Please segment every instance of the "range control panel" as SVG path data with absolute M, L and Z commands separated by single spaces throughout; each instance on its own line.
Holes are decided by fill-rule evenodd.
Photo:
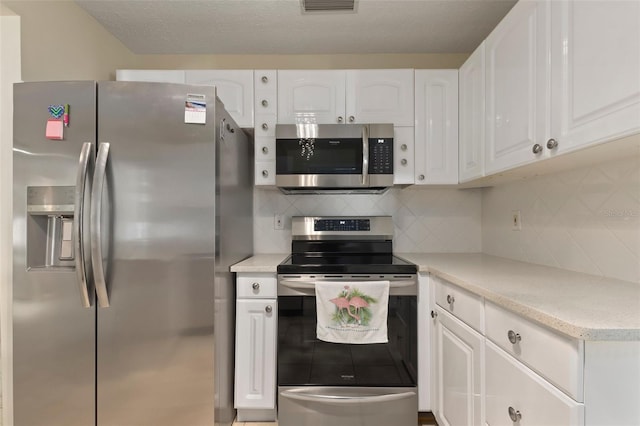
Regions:
M 318 219 L 314 221 L 314 231 L 342 231 L 346 232 L 355 231 L 371 231 L 370 220 L 368 219 Z

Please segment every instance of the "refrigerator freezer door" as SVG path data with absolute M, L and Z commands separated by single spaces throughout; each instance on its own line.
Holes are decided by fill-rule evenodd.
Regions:
M 215 172 L 215 88 L 174 84 L 107 82 L 98 85 L 98 142 L 110 144 L 102 206 L 102 242 L 109 307 L 98 309 L 97 424 L 101 426 L 137 425 L 144 426 L 212 425 L 214 417 L 214 283 L 216 177 Z M 185 107 L 190 95 L 204 95 L 206 104 L 206 124 L 185 124 Z
M 59 82 L 55 83 L 22 83 L 14 85 L 14 144 L 13 235 L 14 239 L 13 272 L 13 307 L 14 425 L 82 426 L 94 424 L 95 406 L 95 307 L 85 308 L 81 301 L 78 278 L 69 248 L 68 222 L 73 217 L 75 188 L 81 150 L 85 142 L 95 143 L 96 87 L 94 82 Z M 69 127 L 64 127 L 63 140 L 51 140 L 44 137 L 47 123 L 66 103 L 73 117 Z

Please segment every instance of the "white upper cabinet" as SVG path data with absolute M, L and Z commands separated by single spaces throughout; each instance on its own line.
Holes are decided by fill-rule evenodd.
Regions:
M 254 93 L 253 70 L 187 70 L 185 73 L 185 82 L 189 84 L 204 85 L 215 85 L 218 96 L 227 110 L 239 126 L 244 127 L 254 127 L 254 113 L 253 109 L 254 101 Z
M 485 41 L 486 67 L 486 112 L 487 118 L 485 148 L 485 172 L 489 174 L 530 162 L 549 154 L 543 146 L 548 128 L 549 116 L 547 107 L 549 100 L 548 56 L 549 46 L 549 3 L 540 1 L 519 1 L 493 31 Z
M 346 72 L 346 122 L 351 123 L 392 123 L 396 126 L 414 126 L 414 71 L 410 69 L 390 69 L 386 70 L 350 70 Z
M 415 184 L 458 184 L 458 70 L 415 70 L 415 76 L 416 93 L 415 98 Z
M 305 121 L 327 124 L 352 123 L 392 123 L 396 126 L 414 126 L 413 101 L 414 94 L 413 69 L 392 69 L 389 70 L 278 70 L 278 123 L 289 124 Z
M 485 174 L 491 174 L 556 155 L 640 132 L 640 1 L 560 1 L 538 0 L 518 2 L 485 41 L 485 61 L 486 85 Z M 479 177 L 475 171 L 469 136 L 473 123 L 472 100 L 461 97 L 461 180 Z M 467 96 L 469 90 L 465 88 L 469 77 L 465 65 L 461 71 L 461 96 Z
M 178 83 L 185 84 L 185 71 L 181 70 L 139 70 L 121 69 L 116 71 L 116 81 L 127 81 L 150 82 Z
M 283 124 L 295 124 L 299 122 L 324 123 L 343 123 L 345 119 L 345 95 L 346 71 L 342 70 L 278 70 L 278 107 L 277 111 L 278 123 Z
M 463 182 L 484 176 L 484 153 L 485 119 L 485 48 L 483 42 L 466 61 L 459 70 L 459 182 Z
M 563 153 L 583 146 L 624 136 L 640 131 L 640 1 L 551 1 L 551 78 L 552 82 L 551 123 L 551 137 L 559 143 L 552 152 Z

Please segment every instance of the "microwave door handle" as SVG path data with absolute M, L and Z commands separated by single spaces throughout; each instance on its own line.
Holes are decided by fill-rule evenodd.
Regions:
M 362 153 L 363 151 L 362 174 L 362 183 L 361 181 L 362 186 L 368 186 L 369 182 L 368 170 L 369 162 L 369 153 L 368 132 L 368 128 L 365 124 L 362 128 L 362 140 L 363 146 Z

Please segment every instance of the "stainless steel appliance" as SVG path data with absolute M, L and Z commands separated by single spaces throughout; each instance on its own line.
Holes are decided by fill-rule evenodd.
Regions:
M 314 192 L 335 191 L 381 192 L 393 185 L 393 146 L 394 130 L 392 124 L 311 124 L 306 123 L 293 125 L 276 125 L 276 185 L 284 192 Z
M 173 84 L 106 82 L 17 83 L 14 87 L 14 264 L 13 269 L 14 355 L 14 425 L 83 426 L 231 425 L 234 414 L 232 401 L 234 285 L 228 266 L 252 254 L 252 146 L 216 97 L 216 88 Z M 58 121 L 65 109 L 67 127 Z
M 379 426 L 416 426 L 418 411 L 417 384 L 417 267 L 393 255 L 392 248 L 393 223 L 390 217 L 293 217 L 292 222 L 292 255 L 278 266 L 278 421 L 280 426 L 325 426 L 346 425 Z M 316 316 L 315 283 L 321 281 L 342 281 L 365 288 L 369 281 L 389 280 L 390 290 L 387 322 L 389 343 L 379 344 L 340 344 L 323 342 L 316 338 Z

